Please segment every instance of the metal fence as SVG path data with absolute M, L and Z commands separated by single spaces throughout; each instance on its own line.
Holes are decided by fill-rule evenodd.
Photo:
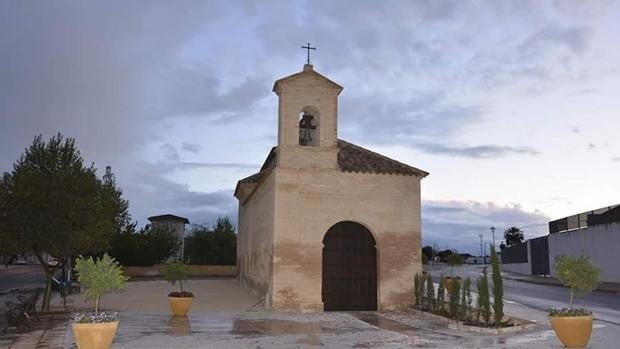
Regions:
M 550 234 L 585 228 L 590 226 L 620 222 L 620 205 L 616 205 L 580 213 L 575 215 L 574 215 L 549 222 L 549 232 Z

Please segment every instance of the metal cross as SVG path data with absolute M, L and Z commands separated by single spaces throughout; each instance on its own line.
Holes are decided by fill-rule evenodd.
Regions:
M 307 46 L 303 46 L 300 48 L 305 49 L 307 49 L 307 64 L 310 65 L 310 50 L 316 50 L 316 48 L 315 47 L 311 47 L 309 42 L 308 41 Z

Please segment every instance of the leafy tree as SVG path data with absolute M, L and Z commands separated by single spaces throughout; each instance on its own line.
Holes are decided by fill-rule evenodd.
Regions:
M 103 294 L 110 292 L 116 292 L 124 290 L 124 284 L 129 278 L 125 276 L 119 264 L 113 258 L 106 254 L 98 260 L 91 257 L 86 258 L 81 256 L 77 258 L 75 267 L 79 282 L 85 286 L 84 294 L 87 299 L 95 300 L 95 316 L 98 314 L 100 299 Z
M 180 242 L 170 229 L 160 226 L 152 226 L 148 225 L 137 233 L 129 231 L 119 234 L 115 234 L 112 239 L 111 246 L 109 253 L 123 265 L 128 266 L 150 266 L 161 263 L 177 253 L 180 247 Z
M 447 260 L 448 256 L 454 253 L 452 250 L 447 249 L 436 253 L 436 255 L 439 259 L 439 261 L 443 262 L 447 262 Z
M 493 285 L 493 296 L 494 294 L 493 307 L 494 319 L 496 326 L 500 326 L 501 323 L 504 316 L 503 307 L 504 306 L 503 299 L 503 281 L 502 276 L 500 270 L 500 263 L 499 258 L 495 250 L 495 248 L 492 243 L 490 248 L 491 254 L 492 275 Z
M 432 246 L 428 245 L 422 248 L 422 255 L 425 256 L 426 256 L 427 261 L 432 261 L 435 253 L 433 252 L 435 252 Z
M 189 264 L 231 265 L 236 264 L 236 253 L 237 237 L 235 230 L 228 217 L 219 217 L 217 222 L 211 229 L 205 225 L 197 225 L 193 227 L 190 233 L 190 237 L 186 238 L 185 251 L 184 255 Z
M 451 278 L 454 278 L 454 267 L 460 267 L 464 263 L 464 259 L 460 254 L 456 253 L 452 253 L 447 256 L 447 263 L 450 267 L 451 273 Z
M 482 315 L 483 320 L 486 325 L 490 324 L 491 311 L 489 290 L 488 287 L 488 276 L 486 268 L 484 266 L 482 276 L 480 276 L 477 282 L 478 296 L 477 307 L 478 305 L 478 313 Z
M 42 304 L 42 309 L 49 310 L 52 275 L 43 256 L 45 252 L 57 257 L 68 259 L 79 254 L 106 252 L 111 235 L 123 225 L 124 217 L 128 217 L 126 201 L 122 200 L 121 193 L 113 182 L 99 179 L 93 165 L 86 167 L 73 139 L 58 134 L 45 143 L 40 136 L 35 137 L 33 142 L 25 151 L 9 173 L 4 173 L 0 181 L 0 189 L 2 200 L 2 211 L 1 230 L 7 232 L 16 244 L 36 257 L 45 273 L 47 281 L 47 285 Z
M 509 228 L 504 231 L 504 238 L 506 242 L 506 246 L 510 246 L 514 244 L 520 243 L 524 241 L 524 236 L 523 231 L 519 228 L 514 226 Z
M 574 294 L 583 295 L 588 294 L 597 287 L 599 277 L 600 269 L 590 263 L 590 258 L 582 253 L 580 256 L 562 256 L 556 261 L 555 265 L 557 277 L 570 291 L 570 297 L 569 308 L 572 310 Z
M 165 279 L 174 286 L 179 281 L 180 292 L 182 293 L 184 292 L 183 287 L 183 281 L 187 280 L 189 272 L 189 267 L 181 261 L 173 261 L 168 264 L 164 267 L 163 274 Z

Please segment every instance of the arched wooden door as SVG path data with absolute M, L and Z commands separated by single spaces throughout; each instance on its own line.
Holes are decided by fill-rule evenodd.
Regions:
M 348 221 L 344 221 L 336 224 L 329 229 L 323 239 L 322 264 L 322 298 L 324 305 L 324 310 L 329 311 L 356 310 L 377 310 L 377 269 L 375 240 L 369 230 L 360 224 Z

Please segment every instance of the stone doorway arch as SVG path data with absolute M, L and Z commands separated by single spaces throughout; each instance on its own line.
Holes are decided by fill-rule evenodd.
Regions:
M 322 262 L 322 299 L 325 311 L 364 310 L 377 310 L 377 259 L 376 242 L 371 232 L 361 224 L 349 221 L 342 221 L 334 225 L 328 230 L 323 239 Z

